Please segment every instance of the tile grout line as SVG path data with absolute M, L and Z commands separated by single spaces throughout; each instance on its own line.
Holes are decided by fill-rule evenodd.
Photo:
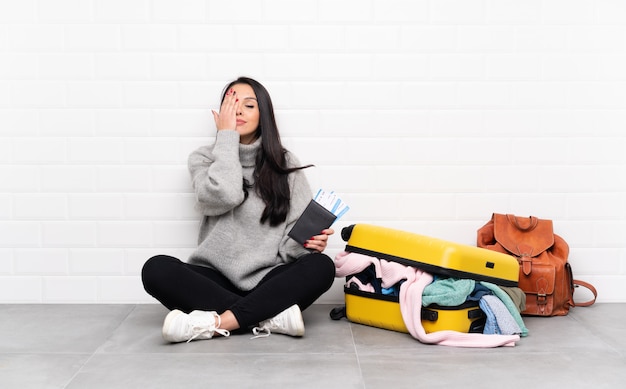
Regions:
M 361 362 L 359 356 L 354 334 L 353 329 L 353 324 L 349 322 L 350 335 L 351 335 L 353 350 L 354 348 L 354 353 L 357 364 L 360 379 L 364 389 L 366 388 L 365 383 L 365 379 L 363 375 L 363 370 L 361 366 Z
M 96 348 L 67 381 L 62 387 L 64 389 L 68 387 L 73 381 L 82 371 L 85 366 L 90 363 L 90 362 L 99 352 L 107 341 L 112 337 L 115 332 L 125 321 L 137 308 L 137 304 L 132 304 L 132 309 L 129 310 L 122 320 L 120 320 L 117 326 L 111 330 L 109 334 L 97 348 Z

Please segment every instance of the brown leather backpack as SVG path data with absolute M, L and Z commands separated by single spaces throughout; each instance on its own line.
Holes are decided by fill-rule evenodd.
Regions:
M 493 214 L 490 221 L 478 230 L 477 239 L 477 246 L 483 248 L 509 254 L 517 258 L 520 265 L 519 282 L 519 288 L 523 290 L 526 295 L 526 307 L 521 313 L 526 315 L 543 316 L 566 316 L 572 306 L 588 306 L 594 304 L 598 293 L 593 286 L 583 281 L 573 279 L 571 267 L 568 261 L 569 247 L 563 238 L 553 233 L 553 224 L 551 220 L 543 220 L 533 216 L 529 217 L 519 217 L 509 214 Z M 574 303 L 574 288 L 578 286 L 583 286 L 589 289 L 595 297 L 591 300 L 583 303 Z

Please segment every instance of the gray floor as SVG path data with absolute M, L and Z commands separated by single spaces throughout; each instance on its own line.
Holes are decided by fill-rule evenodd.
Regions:
M 565 387 L 626 388 L 626 304 L 597 304 L 588 308 L 576 308 L 566 317 L 540 318 L 524 318 L 531 335 L 522 339 L 517 346 L 492 349 L 472 349 L 425 345 L 404 334 L 329 319 L 330 305 L 315 305 L 305 312 L 306 336 L 299 339 L 281 335 L 252 340 L 244 335 L 180 344 L 165 344 L 159 333 L 166 310 L 158 305 L 0 305 L 0 388 L 221 388 L 362 388 L 474 387 L 479 388 L 556 388 Z

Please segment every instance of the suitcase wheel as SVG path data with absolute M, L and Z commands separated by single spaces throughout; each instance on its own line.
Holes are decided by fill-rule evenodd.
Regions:
M 346 317 L 346 309 L 345 304 L 344 306 L 333 308 L 330 312 L 330 318 L 334 320 L 339 320 L 345 317 Z
M 355 226 L 354 224 L 343 228 L 341 231 L 341 238 L 345 241 L 347 242 L 349 240 Z

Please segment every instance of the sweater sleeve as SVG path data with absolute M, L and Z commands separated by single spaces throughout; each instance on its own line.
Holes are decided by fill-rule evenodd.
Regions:
M 188 168 L 191 175 L 192 184 L 196 197 L 196 208 L 206 216 L 221 215 L 233 209 L 244 201 L 243 180 L 242 166 L 239 160 L 239 134 L 235 131 L 224 130 L 217 132 L 214 146 L 204 146 L 191 153 L 188 159 Z

